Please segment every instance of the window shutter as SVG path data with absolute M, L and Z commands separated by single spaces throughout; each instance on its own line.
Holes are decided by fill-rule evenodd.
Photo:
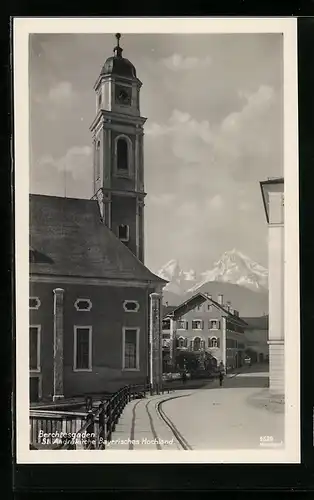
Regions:
M 220 348 L 220 338 L 217 338 L 217 347 Z
M 201 328 L 204 329 L 204 322 L 202 319 L 201 324 Z

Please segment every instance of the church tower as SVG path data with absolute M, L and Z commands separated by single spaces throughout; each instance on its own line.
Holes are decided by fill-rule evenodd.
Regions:
M 93 148 L 94 198 L 98 199 L 101 214 L 103 221 L 116 235 L 136 256 L 140 261 L 144 263 L 144 196 L 143 133 L 143 127 L 146 119 L 140 116 L 140 91 L 142 84 L 137 77 L 135 68 L 130 61 L 122 56 L 123 50 L 120 45 L 121 34 L 116 34 L 117 44 L 114 50 L 114 55 L 108 58 L 103 66 L 94 88 L 96 95 L 96 116 L 90 128 L 93 136 Z

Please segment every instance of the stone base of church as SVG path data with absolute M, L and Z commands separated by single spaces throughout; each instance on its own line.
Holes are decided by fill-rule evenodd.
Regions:
M 64 399 L 64 395 L 54 395 L 53 398 L 53 402 L 59 401 Z
M 269 386 L 270 394 L 277 395 L 284 395 L 285 391 L 285 386 L 284 351 L 284 340 L 268 340 L 269 348 Z

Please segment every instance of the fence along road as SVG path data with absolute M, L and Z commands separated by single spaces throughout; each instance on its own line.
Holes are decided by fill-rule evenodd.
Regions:
M 88 412 L 74 412 L 43 410 L 30 410 L 30 448 L 35 449 L 60 449 L 64 450 L 71 449 L 144 449 L 179 449 L 188 450 L 192 448 L 166 413 L 163 406 L 166 401 L 180 397 L 188 396 L 187 392 L 175 396 L 168 394 L 151 395 L 149 386 L 127 386 L 116 393 L 109 399 L 101 402 L 94 408 L 91 398 L 87 398 Z M 50 438 L 57 433 L 67 434 L 56 439 Z M 48 438 L 42 437 L 38 438 L 46 434 Z M 145 398 L 149 393 L 149 399 Z

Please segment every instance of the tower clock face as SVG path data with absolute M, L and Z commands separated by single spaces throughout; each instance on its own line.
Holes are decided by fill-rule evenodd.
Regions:
M 130 105 L 131 103 L 131 90 L 133 89 L 126 87 L 116 87 L 116 102 L 119 104 L 126 105 Z

